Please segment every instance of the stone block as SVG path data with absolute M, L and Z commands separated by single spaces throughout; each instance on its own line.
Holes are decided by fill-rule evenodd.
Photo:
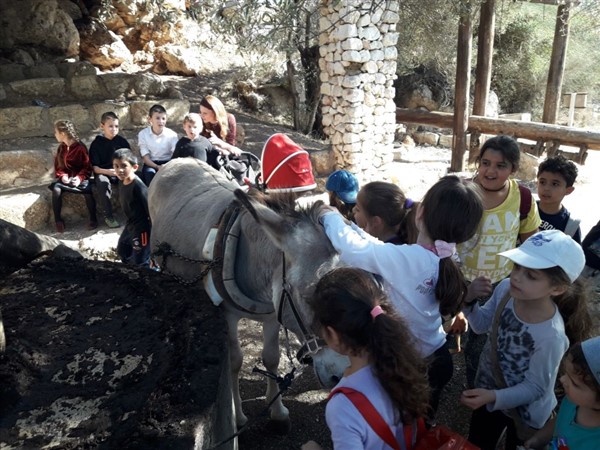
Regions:
M 310 157 L 313 169 L 319 176 L 324 176 L 332 171 L 335 165 L 335 156 L 333 151 L 328 148 L 328 149 L 317 151 L 310 151 Z
M 164 106 L 167 111 L 168 126 L 172 128 L 182 123 L 184 116 L 190 112 L 190 103 L 188 100 L 176 99 L 162 99 L 159 101 L 135 101 L 131 103 L 130 110 L 131 126 L 144 126 L 148 124 L 148 112 L 153 105 L 159 103 Z
M 442 147 L 452 148 L 453 136 L 454 135 L 443 135 L 443 134 L 439 136 L 439 138 L 438 145 Z
M 86 61 L 81 61 L 77 62 L 71 62 L 58 64 L 57 67 L 59 73 L 61 77 L 69 79 L 73 77 L 84 76 L 89 76 L 97 74 L 97 70 L 93 65 Z
M 4 108 L 0 109 L 0 138 L 38 136 L 40 130 L 46 126 L 46 117 L 44 108 L 33 106 L 26 107 Z
M 40 99 L 55 98 L 64 95 L 65 89 L 65 81 L 61 78 L 33 78 L 9 83 L 9 87 L 16 93 L 22 96 L 28 97 L 30 99 Z
M 32 66 L 25 69 L 25 74 L 27 78 L 59 78 L 60 76 L 59 72 L 55 64 L 46 63 Z
M 24 70 L 26 66 L 22 64 L 0 64 L 0 83 L 9 83 L 11 82 L 25 79 L 25 74 Z
M 86 75 L 84 76 L 75 76 L 69 79 L 67 83 L 67 87 L 71 95 L 76 99 L 82 100 L 103 99 L 110 98 L 110 96 L 105 88 L 104 84 L 98 75 Z
M 438 145 L 439 140 L 439 136 L 437 133 L 427 132 L 413 132 L 413 137 L 416 143 L 421 145 L 425 144 L 434 146 Z
M 104 88 L 108 94 L 107 98 L 111 98 L 115 99 L 117 98 L 126 96 L 130 91 L 133 78 L 131 75 L 123 73 L 105 73 L 98 76 L 103 84 Z
M 91 120 L 88 109 L 82 105 L 76 104 L 60 106 L 53 107 L 48 109 L 48 114 L 49 120 L 47 124 L 51 136 L 53 133 L 53 125 L 56 120 L 63 120 L 67 119 L 72 121 L 79 133 L 83 133 L 95 128 L 98 124 Z
M 525 181 L 531 181 L 537 179 L 537 172 L 540 160 L 541 159 L 528 153 L 522 152 L 521 151 L 521 155 L 519 164 L 519 168 L 516 173 L 515 176 L 517 179 Z
M 43 182 L 48 182 L 48 185 L 52 181 L 54 169 L 53 164 L 53 155 L 51 150 L 10 150 L 0 152 L 0 189 L 37 185 Z
M 106 102 L 92 104 L 89 108 L 89 118 L 92 124 L 96 126 L 100 125 L 101 116 L 106 112 L 114 112 L 119 119 L 119 124 L 120 128 L 127 128 L 131 126 L 131 118 L 129 112 L 130 104 L 125 102 L 120 102 L 104 101 Z
M 0 218 L 7 221 L 32 231 L 40 230 L 46 227 L 51 213 L 51 192 L 43 187 L 39 187 L 35 192 L 21 193 L 3 193 L 1 197 L 0 206 Z

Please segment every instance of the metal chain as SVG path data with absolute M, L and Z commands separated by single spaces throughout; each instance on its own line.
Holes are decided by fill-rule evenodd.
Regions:
M 222 266 L 222 258 L 219 257 L 212 260 L 194 259 L 179 253 L 172 249 L 168 243 L 164 242 L 157 242 L 156 245 L 157 250 L 152 253 L 152 257 L 159 256 L 163 256 L 163 260 L 161 268 L 161 272 L 172 277 L 178 282 L 186 286 L 193 285 L 204 278 L 208 272 L 214 268 Z M 167 259 L 171 255 L 183 261 L 195 264 L 200 264 L 205 266 L 198 276 L 191 279 L 186 279 L 174 273 L 167 271 Z

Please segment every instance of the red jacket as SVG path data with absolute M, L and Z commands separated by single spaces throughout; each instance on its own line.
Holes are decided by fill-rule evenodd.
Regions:
M 71 178 L 77 176 L 81 182 L 91 177 L 92 169 L 87 148 L 82 142 L 76 142 L 69 146 L 62 143 L 59 145 L 57 153 L 54 160 L 55 175 L 59 180 L 64 174 Z

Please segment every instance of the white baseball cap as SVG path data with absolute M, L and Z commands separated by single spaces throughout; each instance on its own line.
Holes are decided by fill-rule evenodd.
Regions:
M 557 266 L 564 270 L 571 282 L 574 282 L 580 275 L 585 265 L 585 258 L 584 253 L 580 245 L 569 236 L 558 230 L 545 230 L 535 234 L 530 237 L 520 246 L 514 249 L 499 253 L 499 254 L 524 267 L 534 269 L 544 269 Z

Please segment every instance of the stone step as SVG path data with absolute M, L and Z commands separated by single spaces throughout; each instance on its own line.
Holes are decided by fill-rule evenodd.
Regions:
M 48 187 L 50 182 L 17 189 L 5 189 L 0 191 L 0 218 L 25 228 L 31 231 L 46 231 L 54 229 L 54 216 L 52 210 L 52 195 Z M 68 193 L 64 193 L 61 214 L 62 218 L 65 222 L 67 230 L 80 229 L 86 229 L 89 219 L 84 197 L 83 195 Z M 114 188 L 111 200 L 114 216 L 122 224 L 126 221 L 120 207 L 118 188 Z M 97 215 L 99 227 L 108 229 L 104 222 L 105 215 L 98 201 L 99 196 L 95 195 L 97 203 Z
M 181 124 L 184 116 L 190 111 L 190 104 L 188 100 L 174 99 L 162 99 L 158 100 L 110 101 L 75 103 L 47 107 L 37 106 L 25 106 L 9 107 L 0 109 L 0 140 L 9 138 L 54 136 L 53 124 L 57 120 L 68 119 L 73 121 L 78 131 L 82 135 L 98 128 L 101 116 L 104 112 L 111 111 L 115 112 L 120 120 L 120 127 L 125 128 L 143 127 L 147 125 L 148 111 L 152 105 L 159 103 L 167 109 L 169 123 Z

